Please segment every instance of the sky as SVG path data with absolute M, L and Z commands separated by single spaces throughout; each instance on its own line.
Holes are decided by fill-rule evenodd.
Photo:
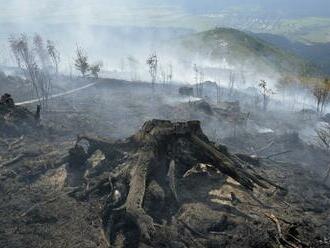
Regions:
M 196 14 L 205 14 L 230 10 L 239 10 L 243 12 L 255 11 L 275 13 L 284 17 L 301 16 L 325 16 L 330 17 L 330 0 L 198 0 L 99 0 L 9 0 L 0 0 L 0 22 L 25 22 L 63 23 L 82 22 L 88 24 L 118 24 L 118 22 L 131 23 L 145 21 L 151 21 L 155 18 L 172 19 L 180 18 L 182 16 Z
M 2 22 L 26 22 L 63 23 L 68 23 L 77 22 L 89 24 L 102 23 L 110 23 L 120 21 L 130 22 L 134 23 L 135 20 L 153 18 L 157 16 L 160 18 L 167 17 L 171 18 L 173 16 L 183 14 L 182 9 L 172 4 L 163 3 L 163 1 L 156 0 L 152 1 L 122 0 L 45 0 L 11 0 L 8 4 L 8 1 L 0 0 L 1 16 L 0 17 Z

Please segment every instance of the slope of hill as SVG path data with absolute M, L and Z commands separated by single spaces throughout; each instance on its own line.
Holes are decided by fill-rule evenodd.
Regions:
M 212 30 L 199 33 L 183 38 L 179 42 L 186 52 L 198 54 L 199 58 L 209 59 L 216 62 L 225 59 L 230 65 L 246 67 L 252 65 L 262 70 L 275 70 L 278 72 L 285 74 L 311 74 L 319 71 L 316 67 L 306 60 L 293 53 L 290 53 L 267 42 L 258 38 L 252 34 L 247 33 L 233 29 L 225 28 L 217 28 Z
M 294 53 L 310 61 L 314 64 L 318 66 L 324 73 L 330 75 L 330 42 L 326 43 L 319 43 L 317 42 L 309 44 L 305 44 L 305 43 L 288 39 L 283 36 L 264 33 L 254 34 L 259 38 L 278 47 L 283 49 Z
M 292 17 L 315 16 L 330 16 L 329 7 L 330 9 L 330 2 L 327 0 L 316 0 L 312 1 L 308 0 L 293 0 L 289 1 L 285 0 L 266 0 L 268 1 L 260 0 L 221 0 L 223 1 L 213 0 L 196 1 L 186 0 L 166 0 L 169 2 L 179 3 L 183 8 L 191 13 L 204 13 L 225 10 L 232 8 L 245 7 L 247 12 L 252 9 L 257 9 L 261 12 L 269 11 L 278 13 L 285 17 Z

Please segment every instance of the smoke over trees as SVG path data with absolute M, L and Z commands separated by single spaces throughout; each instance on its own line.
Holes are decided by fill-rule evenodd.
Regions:
M 155 53 L 150 56 L 149 57 L 146 62 L 149 67 L 149 71 L 152 81 L 152 88 L 154 89 L 155 84 L 157 80 L 158 70 L 158 57 L 156 53 Z
M 131 79 L 132 81 L 137 80 L 138 80 L 138 69 L 139 61 L 133 56 L 128 56 L 127 58 L 128 64 L 131 74 Z
M 236 74 L 232 71 L 230 71 L 229 78 L 229 82 L 228 87 L 230 92 L 229 93 L 231 96 L 233 92 L 236 79 Z
M 74 65 L 76 69 L 77 70 L 81 73 L 82 77 L 85 77 L 87 72 L 88 72 L 89 67 L 88 58 L 85 52 L 82 48 L 78 47 L 77 46 L 76 53 L 76 58 L 74 60 Z
M 60 60 L 61 60 L 59 51 L 56 48 L 54 44 L 55 43 L 50 40 L 47 40 L 47 50 L 50 58 L 55 69 L 55 74 L 58 75 L 59 70 L 59 66 Z
M 103 65 L 103 63 L 101 62 L 97 62 L 93 64 L 89 64 L 88 59 L 87 53 L 80 47 L 77 47 L 76 52 L 76 56 L 74 60 L 74 65 L 77 71 L 78 70 L 81 74 L 84 79 L 87 76 L 89 71 L 90 75 L 97 79 L 99 76 L 99 74 Z
M 32 42 L 26 34 L 21 34 L 20 36 L 16 36 L 12 35 L 9 39 L 9 44 L 12 52 L 16 61 L 17 65 L 22 71 L 26 78 L 31 84 L 33 90 L 39 100 L 40 104 L 45 108 L 47 105 L 51 90 L 52 86 L 52 68 L 55 68 L 56 74 L 58 73 L 59 59 L 60 56 L 58 51 L 57 51 L 53 42 L 49 41 L 47 43 L 52 45 L 51 49 L 47 44 L 47 48 L 43 39 L 39 34 L 35 34 L 32 40 Z
M 198 97 L 202 97 L 203 95 L 203 89 L 204 75 L 205 77 L 203 70 L 200 68 L 195 64 L 194 63 L 193 69 L 195 74 L 194 76 L 196 87 L 196 96 Z
M 268 106 L 269 102 L 269 99 L 271 95 L 275 94 L 273 90 L 269 88 L 269 87 L 266 81 L 265 80 L 261 80 L 259 84 L 259 88 L 260 88 L 263 99 L 263 110 L 266 111 L 267 111 Z
M 89 69 L 90 73 L 93 77 L 97 79 L 99 76 L 99 74 L 101 70 L 101 68 L 103 64 L 102 62 L 100 62 L 90 65 Z
M 313 96 L 315 97 L 317 106 L 317 111 L 322 113 L 324 110 L 326 106 L 330 90 L 330 81 L 327 79 L 325 79 L 322 83 L 315 85 L 313 89 L 312 90 Z

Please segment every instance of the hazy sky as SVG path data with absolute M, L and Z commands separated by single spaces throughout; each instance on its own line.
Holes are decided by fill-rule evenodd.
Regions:
M 165 18 L 172 19 L 179 18 L 183 15 L 209 13 L 222 11 L 236 8 L 247 12 L 253 10 L 274 12 L 288 17 L 293 16 L 330 16 L 330 0 L 197 0 L 97 0 L 4 0 L 0 0 L 0 22 L 72 22 L 95 23 L 108 23 L 124 21 L 133 23 L 142 19 Z
M 134 21 L 135 19 L 152 17 L 156 15 L 160 15 L 160 17 L 167 15 L 170 16 L 178 14 L 183 14 L 182 9 L 172 4 L 162 3 L 167 1 L 153 0 L 154 1 L 121 0 L 41 0 L 10 0 L 9 4 L 8 1 L 0 0 L 1 17 L 1 21 L 16 22 L 34 22 L 38 21 L 47 22 L 80 22 L 87 23 L 110 22 L 114 20 L 119 20 Z

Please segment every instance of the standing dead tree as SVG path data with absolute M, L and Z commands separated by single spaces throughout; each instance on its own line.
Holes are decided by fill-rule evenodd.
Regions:
M 14 55 L 16 62 L 18 66 L 23 72 L 26 78 L 31 84 L 33 90 L 39 100 L 39 104 L 44 108 L 46 107 L 48 102 L 48 98 L 50 94 L 52 81 L 51 73 L 49 72 L 50 62 L 50 55 L 45 48 L 43 40 L 40 35 L 36 34 L 33 39 L 33 46 L 30 44 L 29 39 L 26 34 L 22 34 L 18 37 L 12 36 L 9 38 L 9 42 L 11 50 Z
M 330 81 L 327 79 L 325 79 L 322 83 L 315 85 L 313 89 L 312 90 L 313 96 L 315 97 L 317 106 L 317 111 L 321 113 L 323 112 L 327 102 L 330 90 Z
M 152 87 L 154 91 L 155 84 L 157 80 L 158 68 L 158 64 L 159 62 L 158 57 L 156 53 L 150 55 L 146 62 L 149 67 L 149 71 L 152 81 Z
M 171 63 L 168 65 L 167 78 L 167 82 L 170 83 L 172 82 L 173 78 L 173 65 Z
M 172 64 L 170 64 L 166 66 L 160 66 L 160 73 L 161 81 L 163 85 L 164 89 L 166 85 L 172 81 L 173 77 L 173 69 Z
M 263 98 L 263 110 L 266 111 L 267 111 L 268 106 L 270 97 L 272 95 L 276 93 L 271 89 L 268 86 L 266 81 L 265 80 L 261 80 L 259 84 L 259 88 L 261 89 L 261 93 Z
M 230 97 L 233 93 L 234 87 L 236 79 L 236 76 L 234 72 L 232 71 L 230 71 L 229 76 L 229 84 L 228 82 L 229 93 Z
M 205 74 L 203 70 L 201 70 L 200 73 L 199 85 L 200 95 L 201 99 L 203 96 L 203 84 L 205 80 L 204 81 L 205 77 Z
M 96 79 L 98 79 L 99 75 L 100 72 L 103 65 L 103 63 L 102 62 L 98 62 L 98 63 L 93 64 L 89 67 L 88 71 L 89 70 L 91 75 Z
M 220 104 L 221 102 L 221 89 L 220 80 L 217 82 L 216 83 L 217 97 L 217 104 Z
M 87 73 L 89 69 L 88 57 L 85 52 L 82 48 L 77 46 L 76 51 L 76 57 L 74 60 L 74 65 L 76 69 L 77 70 L 81 73 L 83 78 L 85 78 Z
M 77 71 L 78 70 L 80 72 L 83 78 L 86 78 L 86 76 L 93 76 L 96 80 L 99 76 L 99 74 L 103 65 L 103 62 L 97 62 L 93 64 L 89 64 L 88 59 L 88 57 L 86 53 L 82 48 L 77 46 L 76 51 L 76 56 L 74 59 L 74 65 Z M 89 71 L 89 75 L 88 73 Z
M 131 76 L 131 80 L 134 81 L 138 80 L 138 70 L 139 62 L 136 58 L 132 56 L 128 56 L 127 58 L 128 64 L 130 70 Z
M 44 83 L 41 83 L 39 87 L 40 87 L 41 94 L 43 98 L 44 104 L 43 108 L 47 107 L 48 103 L 48 100 L 51 93 L 52 87 L 52 80 L 51 71 L 53 67 L 51 56 L 46 47 L 43 39 L 39 34 L 35 34 L 33 38 L 34 49 L 35 53 L 40 65 L 40 80 Z
M 47 50 L 50 58 L 52 62 L 53 66 L 55 70 L 55 75 L 58 76 L 60 60 L 61 60 L 59 51 L 56 48 L 54 42 L 47 40 Z
M 39 90 L 37 79 L 37 74 L 38 68 L 35 61 L 35 57 L 31 50 L 29 46 L 28 39 L 28 38 L 25 34 L 21 34 L 19 37 L 11 36 L 9 40 L 10 47 L 13 53 L 16 60 L 16 62 L 19 68 L 22 69 L 23 73 L 24 73 L 26 78 L 29 79 L 35 92 L 38 99 L 40 95 Z
M 161 66 L 160 68 L 160 71 L 161 81 L 163 85 L 163 87 L 164 89 L 167 82 L 167 77 L 165 69 L 164 70 Z
M 49 55 L 45 47 L 43 39 L 39 34 L 35 34 L 35 35 L 33 38 L 34 49 L 36 56 L 39 60 L 40 64 L 43 69 L 47 69 L 50 63 L 49 59 Z
M 196 64 L 194 64 L 193 69 L 195 74 L 194 77 L 196 89 L 196 97 L 200 96 L 199 95 L 199 84 L 198 86 L 199 81 L 198 76 L 199 78 L 199 70 Z
M 196 90 L 196 97 L 198 97 L 202 98 L 203 94 L 203 88 L 204 76 L 204 72 L 195 64 L 194 63 L 193 69 L 195 73 L 194 80 L 195 78 Z
M 247 84 L 246 83 L 246 78 L 245 74 L 243 70 L 241 70 L 240 73 L 240 83 L 243 85 Z

